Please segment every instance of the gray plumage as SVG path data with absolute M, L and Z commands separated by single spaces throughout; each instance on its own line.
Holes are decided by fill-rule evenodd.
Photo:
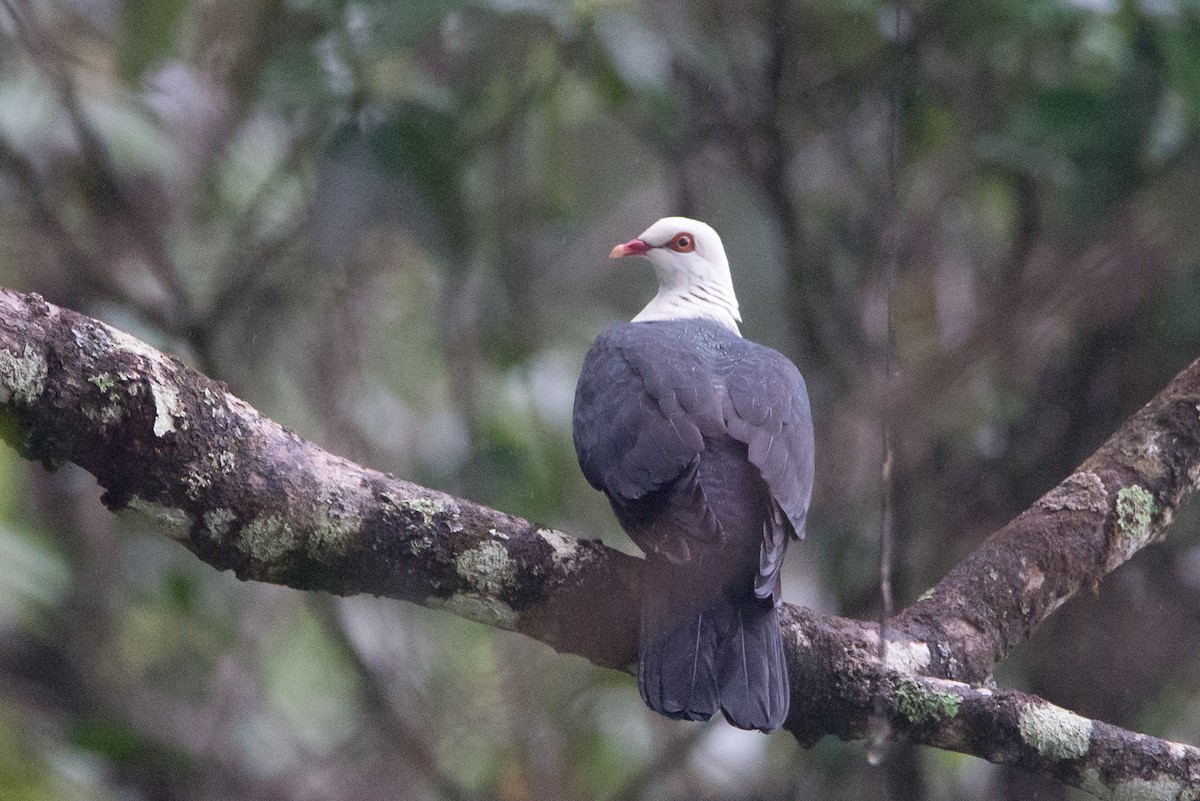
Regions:
M 647 555 L 639 653 L 639 688 L 648 706 L 670 717 L 704 720 L 719 710 L 737 727 L 770 731 L 780 726 L 788 713 L 789 689 L 777 610 L 780 594 L 780 569 L 790 536 L 802 537 L 813 480 L 813 432 L 805 384 L 797 368 L 778 352 L 741 338 L 727 323 L 695 318 L 651 320 L 612 325 L 597 338 L 584 361 L 575 397 L 573 438 L 583 473 L 591 485 L 605 493 L 624 529 Z

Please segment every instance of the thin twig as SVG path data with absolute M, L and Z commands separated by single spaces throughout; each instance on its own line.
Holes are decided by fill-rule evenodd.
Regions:
M 886 666 L 888 661 L 888 622 L 893 612 L 892 568 L 895 524 L 893 502 L 894 484 L 893 473 L 895 461 L 893 440 L 895 405 L 894 401 L 896 344 L 897 340 L 895 306 L 901 230 L 899 184 L 900 156 L 902 133 L 902 88 L 903 72 L 902 7 L 897 1 L 892 7 L 893 24 L 892 63 L 887 149 L 887 182 L 888 224 L 885 231 L 884 282 L 886 297 L 886 339 L 884 347 L 884 363 L 881 434 L 882 457 L 880 483 L 881 520 L 878 570 L 880 593 L 878 659 L 880 666 Z M 885 700 L 879 695 L 868 757 L 874 763 L 881 761 L 882 747 L 890 733 L 884 711 Z

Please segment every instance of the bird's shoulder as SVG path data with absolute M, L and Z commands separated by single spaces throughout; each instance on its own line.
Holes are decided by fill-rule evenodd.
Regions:
M 588 400 L 606 399 L 607 403 L 629 403 L 644 395 L 668 412 L 678 404 L 687 413 L 707 418 L 717 413 L 738 428 L 765 426 L 777 435 L 783 423 L 804 424 L 811 416 L 806 387 L 800 371 L 787 357 L 772 348 L 745 339 L 716 322 L 700 319 L 615 323 L 598 335 L 585 360 L 577 394 L 586 395 Z M 747 442 L 751 432 L 730 431 L 737 438 Z
M 688 413 L 702 416 L 715 410 L 716 391 L 721 379 L 716 366 L 726 347 L 739 338 L 719 324 L 703 320 L 674 320 L 620 323 L 609 326 L 597 338 L 586 356 L 580 384 L 602 382 L 595 389 L 631 395 L 644 394 L 658 403 L 673 407 L 677 401 Z
M 715 321 L 696 319 L 660 320 L 614 323 L 605 328 L 593 343 L 592 350 L 615 351 L 625 354 L 660 359 L 679 354 L 691 360 L 706 361 L 716 358 L 725 350 L 743 341 L 740 336 Z
M 574 412 L 574 438 L 581 465 L 590 482 L 615 496 L 639 498 L 677 479 L 705 448 L 704 437 L 724 434 L 721 396 L 717 386 L 717 378 L 704 346 L 696 346 L 696 337 L 711 337 L 705 326 L 690 326 L 671 321 L 613 324 L 598 336 L 586 358 L 577 384 Z

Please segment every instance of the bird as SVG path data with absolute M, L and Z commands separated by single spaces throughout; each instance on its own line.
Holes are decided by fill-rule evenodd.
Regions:
M 650 708 L 672 719 L 707 720 L 719 711 L 733 727 L 770 732 L 784 724 L 790 705 L 790 688 L 780 625 L 781 567 L 790 538 L 803 539 L 814 479 L 814 435 L 806 384 L 797 367 L 779 352 L 741 337 L 739 307 L 724 246 L 717 232 L 706 223 L 683 217 L 665 217 L 634 239 L 614 247 L 609 258 L 645 257 L 656 271 L 659 287 L 654 297 L 631 321 L 612 324 L 599 334 L 585 356 L 573 401 L 573 441 L 586 481 L 605 494 L 619 523 L 644 554 L 637 677 L 641 696 Z

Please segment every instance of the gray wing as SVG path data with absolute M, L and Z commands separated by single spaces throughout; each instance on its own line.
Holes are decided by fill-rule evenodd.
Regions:
M 776 592 L 779 572 L 787 546 L 788 534 L 803 538 L 814 478 L 814 438 L 809 401 L 804 381 L 798 370 L 788 359 L 772 349 L 748 341 L 718 367 L 726 385 L 723 412 L 728 433 L 748 446 L 748 458 L 759 470 L 767 484 L 772 498 L 772 514 L 765 524 L 756 593 L 762 598 Z
M 627 324 L 610 327 L 597 339 L 584 362 L 575 398 L 574 440 L 581 467 L 590 484 L 606 493 L 624 527 L 644 549 L 657 550 L 676 560 L 688 559 L 687 543 L 677 533 L 684 530 L 701 539 L 721 535 L 695 477 L 696 460 L 705 447 L 703 438 L 727 434 L 748 446 L 748 458 L 765 480 L 772 499 L 771 513 L 765 521 L 755 593 L 764 598 L 775 593 L 789 534 L 802 538 L 813 484 L 814 437 L 805 383 L 795 365 L 774 350 L 739 338 L 732 340 L 715 365 L 705 362 L 689 340 L 672 335 L 669 326 Z
M 697 458 L 704 449 L 704 437 L 724 433 L 720 400 L 712 372 L 686 344 L 655 326 L 617 325 L 605 330 L 593 345 L 584 362 L 575 396 L 573 435 L 580 466 L 589 483 L 606 493 L 624 527 L 641 547 L 658 551 L 676 560 L 688 559 L 688 547 L 680 532 L 704 539 L 720 537 L 720 528 L 695 479 Z

